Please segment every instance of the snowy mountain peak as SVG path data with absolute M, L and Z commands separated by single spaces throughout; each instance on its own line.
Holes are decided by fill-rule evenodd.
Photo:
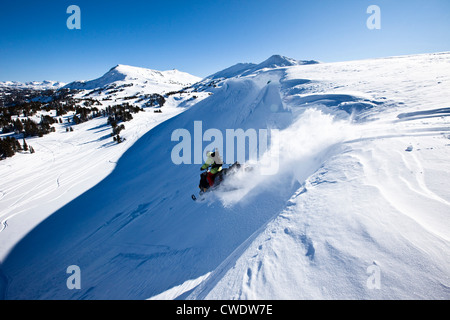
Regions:
M 258 64 L 252 63 L 238 63 L 232 66 L 215 73 L 205 78 L 206 79 L 213 80 L 223 78 L 227 79 L 230 78 L 249 75 L 263 69 L 269 69 L 283 67 L 312 64 L 318 64 L 319 62 L 315 60 L 297 60 L 281 55 L 275 54 L 270 57 L 262 62 Z
M 234 65 L 216 73 L 208 77 L 209 78 L 213 79 L 224 78 L 231 78 L 242 74 L 247 71 L 252 70 L 256 65 L 257 64 L 249 63 L 238 63 Z
M 259 68 L 266 67 L 270 68 L 277 67 L 281 67 L 297 65 L 299 64 L 297 60 L 280 55 L 273 55 L 258 65 Z
M 266 68 L 270 68 L 285 67 L 298 65 L 311 64 L 316 64 L 320 62 L 313 60 L 295 60 L 295 59 L 280 55 L 272 55 L 271 57 L 259 64 L 255 67 L 256 70 Z
M 189 77 L 189 82 L 195 82 L 200 79 L 185 72 L 180 71 L 177 69 L 173 69 L 164 71 L 160 71 L 152 69 L 131 66 L 127 65 L 119 64 L 109 70 L 104 76 L 110 76 L 114 77 L 120 75 L 120 78 L 131 80 L 138 78 L 144 78 L 147 80 L 163 80 L 161 79 L 170 80 L 174 80 L 174 78 L 186 78 L 186 81 Z
M 156 75 L 161 76 L 162 72 L 156 70 L 138 67 L 131 66 L 127 65 L 119 64 L 109 70 L 105 75 L 112 75 L 119 74 L 124 76 L 125 78 L 130 77 L 144 76 L 145 77 L 151 77 Z
M 104 87 L 115 82 L 128 82 L 130 83 L 135 82 L 141 84 L 153 83 L 154 84 L 178 84 L 183 86 L 192 84 L 200 80 L 200 78 L 175 69 L 166 71 L 161 71 L 150 69 L 119 64 L 107 71 L 102 77 L 88 81 L 76 81 L 68 84 L 65 88 L 90 90 Z

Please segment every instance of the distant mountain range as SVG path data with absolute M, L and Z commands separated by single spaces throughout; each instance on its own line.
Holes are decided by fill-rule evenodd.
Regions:
M 287 57 L 279 55 L 272 55 L 271 57 L 264 61 L 258 64 L 250 63 L 239 63 L 225 69 L 205 78 L 206 79 L 233 78 L 231 77 L 244 76 L 262 70 L 270 68 L 285 67 L 300 65 L 314 64 L 318 64 L 319 62 L 315 60 L 297 60 Z
M 43 81 L 32 81 L 28 82 L 6 81 L 1 81 L 0 84 L 0 88 L 7 88 L 26 89 L 41 90 L 54 89 L 58 89 L 66 85 L 67 84 L 62 82 L 56 81 L 45 80 Z
M 297 60 L 280 55 L 274 55 L 259 64 L 251 63 L 239 63 L 208 76 L 203 79 L 185 72 L 180 71 L 176 69 L 164 71 L 161 71 L 138 67 L 120 64 L 117 65 L 100 77 L 92 80 L 79 80 L 68 83 L 47 80 L 41 81 L 20 82 L 16 81 L 4 81 L 0 82 L 0 88 L 22 89 L 43 90 L 53 89 L 57 90 L 62 88 L 74 90 L 94 90 L 118 87 L 125 84 L 136 87 L 135 93 L 160 93 L 180 90 L 181 88 L 190 86 L 198 82 L 208 83 L 212 80 L 223 79 L 244 76 L 269 68 L 286 67 L 298 65 L 315 64 L 320 62 L 313 60 Z

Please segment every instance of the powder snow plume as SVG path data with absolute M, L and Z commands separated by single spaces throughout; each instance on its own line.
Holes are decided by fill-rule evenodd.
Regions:
M 303 184 L 306 178 L 318 169 L 326 158 L 330 156 L 338 145 L 348 139 L 355 137 L 355 129 L 349 121 L 337 119 L 332 114 L 326 114 L 319 110 L 312 108 L 304 111 L 293 124 L 284 130 L 272 131 L 271 145 L 258 161 L 246 163 L 251 170 L 241 170 L 225 181 L 222 189 L 215 193 L 224 206 L 230 206 L 252 195 L 256 195 L 263 191 L 275 188 L 282 191 L 297 183 Z

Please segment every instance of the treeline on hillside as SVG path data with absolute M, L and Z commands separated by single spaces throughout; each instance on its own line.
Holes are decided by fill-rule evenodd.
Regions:
M 33 153 L 35 152 L 32 146 L 28 146 L 24 138 L 23 140 L 23 144 L 19 144 L 21 143 L 14 137 L 8 136 L 8 137 L 0 139 L 0 160 L 2 160 L 8 157 L 12 157 L 15 153 L 20 151 Z
M 40 122 L 36 122 L 28 117 L 20 119 L 18 117 L 13 120 L 9 117 L 1 117 L 0 124 L 2 128 L 2 133 L 13 133 L 5 138 L 0 138 L 0 160 L 4 159 L 4 158 L 13 156 L 17 151 L 29 151 L 34 154 L 34 149 L 28 147 L 25 141 L 25 137 L 30 137 L 37 136 L 41 137 L 44 135 L 55 131 L 55 127 L 50 126 L 57 121 L 52 116 L 42 115 L 40 118 Z M 20 136 L 23 140 L 22 146 L 17 139 L 15 139 Z M 4 111 L 5 107 L 1 109 Z
M 127 102 L 102 109 L 96 107 L 103 105 L 97 100 L 85 97 L 81 99 L 74 99 L 73 95 L 79 90 L 62 89 L 52 90 L 10 89 L 0 88 L 0 134 L 8 134 L 8 137 L 0 138 L 1 147 L 0 152 L 0 160 L 11 156 L 20 151 L 30 151 L 26 146 L 25 141 L 21 144 L 18 140 L 36 136 L 40 137 L 56 130 L 51 124 L 58 123 L 63 123 L 63 116 L 73 111 L 73 116 L 66 116 L 64 121 L 77 125 L 97 117 L 107 117 L 112 129 L 111 135 L 118 144 L 123 141 L 119 134 L 125 127 L 123 123 L 132 119 L 134 113 L 144 110 Z M 162 106 L 166 102 L 163 96 L 156 94 L 151 94 L 143 97 L 147 102 L 146 106 Z M 53 115 L 38 115 L 44 111 L 48 112 L 54 111 Z M 66 127 L 67 132 L 73 131 L 72 127 Z
M 154 93 L 155 94 L 147 94 L 142 97 L 138 102 L 147 100 L 146 101 L 145 104 L 146 107 L 160 107 L 160 108 L 165 104 L 166 100 L 162 95 Z
M 74 122 L 80 119 L 84 121 L 92 117 L 92 113 L 98 113 L 98 109 L 92 106 L 100 103 L 98 101 L 90 99 L 81 100 L 70 98 L 74 90 L 62 89 L 57 91 L 53 90 L 11 89 L 2 89 L 0 93 L 0 134 L 10 134 L 0 140 L 0 160 L 12 156 L 17 152 L 34 152 L 33 148 L 28 148 L 24 138 L 37 136 L 40 137 L 56 130 L 52 125 L 57 122 L 62 123 L 61 116 L 71 111 L 80 114 L 73 117 Z M 38 116 L 38 112 L 49 111 L 55 110 L 55 116 L 43 115 Z M 23 144 L 19 143 L 19 139 L 23 139 Z
M 137 113 L 144 110 L 142 108 L 135 106 L 131 105 L 128 103 L 123 103 L 123 104 L 106 107 L 103 111 L 108 118 L 107 123 L 111 125 L 112 129 L 111 137 L 113 135 L 113 140 L 118 143 L 120 143 L 124 140 L 120 136 L 120 132 L 125 129 L 124 124 L 119 124 L 122 122 L 126 122 L 133 119 L 132 113 Z
M 0 107 L 6 107 L 20 105 L 26 103 L 30 101 L 38 101 L 43 102 L 52 100 L 56 94 L 56 90 L 49 89 L 45 90 L 38 90 L 27 88 L 0 88 Z
M 17 134 L 24 132 L 26 136 L 39 136 L 51 132 L 49 125 L 55 122 L 51 116 L 42 116 L 38 124 L 30 118 L 36 115 L 38 112 L 56 110 L 56 117 L 66 114 L 70 111 L 78 111 L 80 103 L 85 108 L 89 108 L 95 104 L 100 104 L 98 101 L 90 99 L 79 101 L 81 100 L 73 99 L 68 95 L 73 94 L 73 90 L 63 89 L 53 93 L 52 97 L 43 96 L 43 94 L 49 94 L 47 89 L 45 92 L 35 90 L 33 94 L 29 94 L 29 90 L 16 90 L 5 92 L 1 92 L 0 97 L 0 129 L 3 134 L 13 132 Z M 26 100 L 40 94 L 41 94 L 37 100 Z M 84 109 L 82 112 L 83 116 L 87 114 Z

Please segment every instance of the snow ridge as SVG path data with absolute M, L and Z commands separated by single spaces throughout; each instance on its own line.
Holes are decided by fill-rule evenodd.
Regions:
M 72 89 L 79 89 L 90 90 L 104 87 L 116 82 L 132 82 L 137 81 L 140 83 L 145 83 L 149 82 L 159 84 L 157 83 L 166 84 L 178 84 L 183 86 L 187 86 L 196 82 L 200 79 L 187 73 L 176 70 L 161 71 L 124 65 L 119 64 L 111 69 L 101 77 L 90 81 L 76 81 L 68 84 L 63 88 Z
M 117 147 L 104 142 L 104 123 L 102 119 L 84 123 L 76 138 L 70 139 L 61 132 L 45 137 L 50 144 L 35 146 L 42 159 L 30 165 L 27 157 L 17 165 L 8 158 L 0 169 L 0 176 L 4 184 L 0 201 L 7 214 L 0 217 L 8 226 L 0 234 L 5 241 L 17 232 L 22 233 L 15 243 L 1 241 L 3 256 L 0 277 L 1 296 L 7 299 L 420 299 L 450 299 L 449 173 L 450 169 L 450 122 L 447 103 L 450 99 L 450 90 L 441 90 L 450 85 L 450 53 L 443 53 L 337 63 L 303 64 L 275 55 L 259 65 L 247 64 L 237 65 L 215 74 L 214 82 L 202 81 L 184 90 L 192 94 L 206 93 L 202 100 L 179 109 L 178 96 L 170 99 L 161 118 L 149 111 L 133 120 L 124 135 L 128 144 Z M 171 139 L 173 133 L 182 128 L 195 137 L 195 122 L 202 120 L 202 131 L 215 129 L 225 134 L 227 129 L 277 129 L 280 139 L 278 158 L 273 144 L 258 160 L 249 163 L 255 170 L 237 175 L 227 181 L 240 190 L 218 190 L 199 203 L 192 201 L 190 195 L 198 191 L 199 165 L 184 163 L 176 166 L 171 159 L 173 147 L 179 142 Z M 130 81 L 142 70 L 117 65 L 98 83 Z M 79 265 L 84 276 L 81 290 L 67 290 L 65 268 L 74 264 Z M 277 175 L 260 175 L 260 168 L 266 158 L 280 161 Z M 11 180 L 9 165 L 23 175 L 20 186 Z M 142 71 L 141 77 L 162 78 L 161 74 Z M 19 229 L 27 219 L 37 219 L 27 228 Z M 210 148 L 211 139 L 202 143 L 202 151 Z M 71 199 L 69 190 L 76 193 L 77 197 Z M 248 154 L 259 152 L 249 148 Z

